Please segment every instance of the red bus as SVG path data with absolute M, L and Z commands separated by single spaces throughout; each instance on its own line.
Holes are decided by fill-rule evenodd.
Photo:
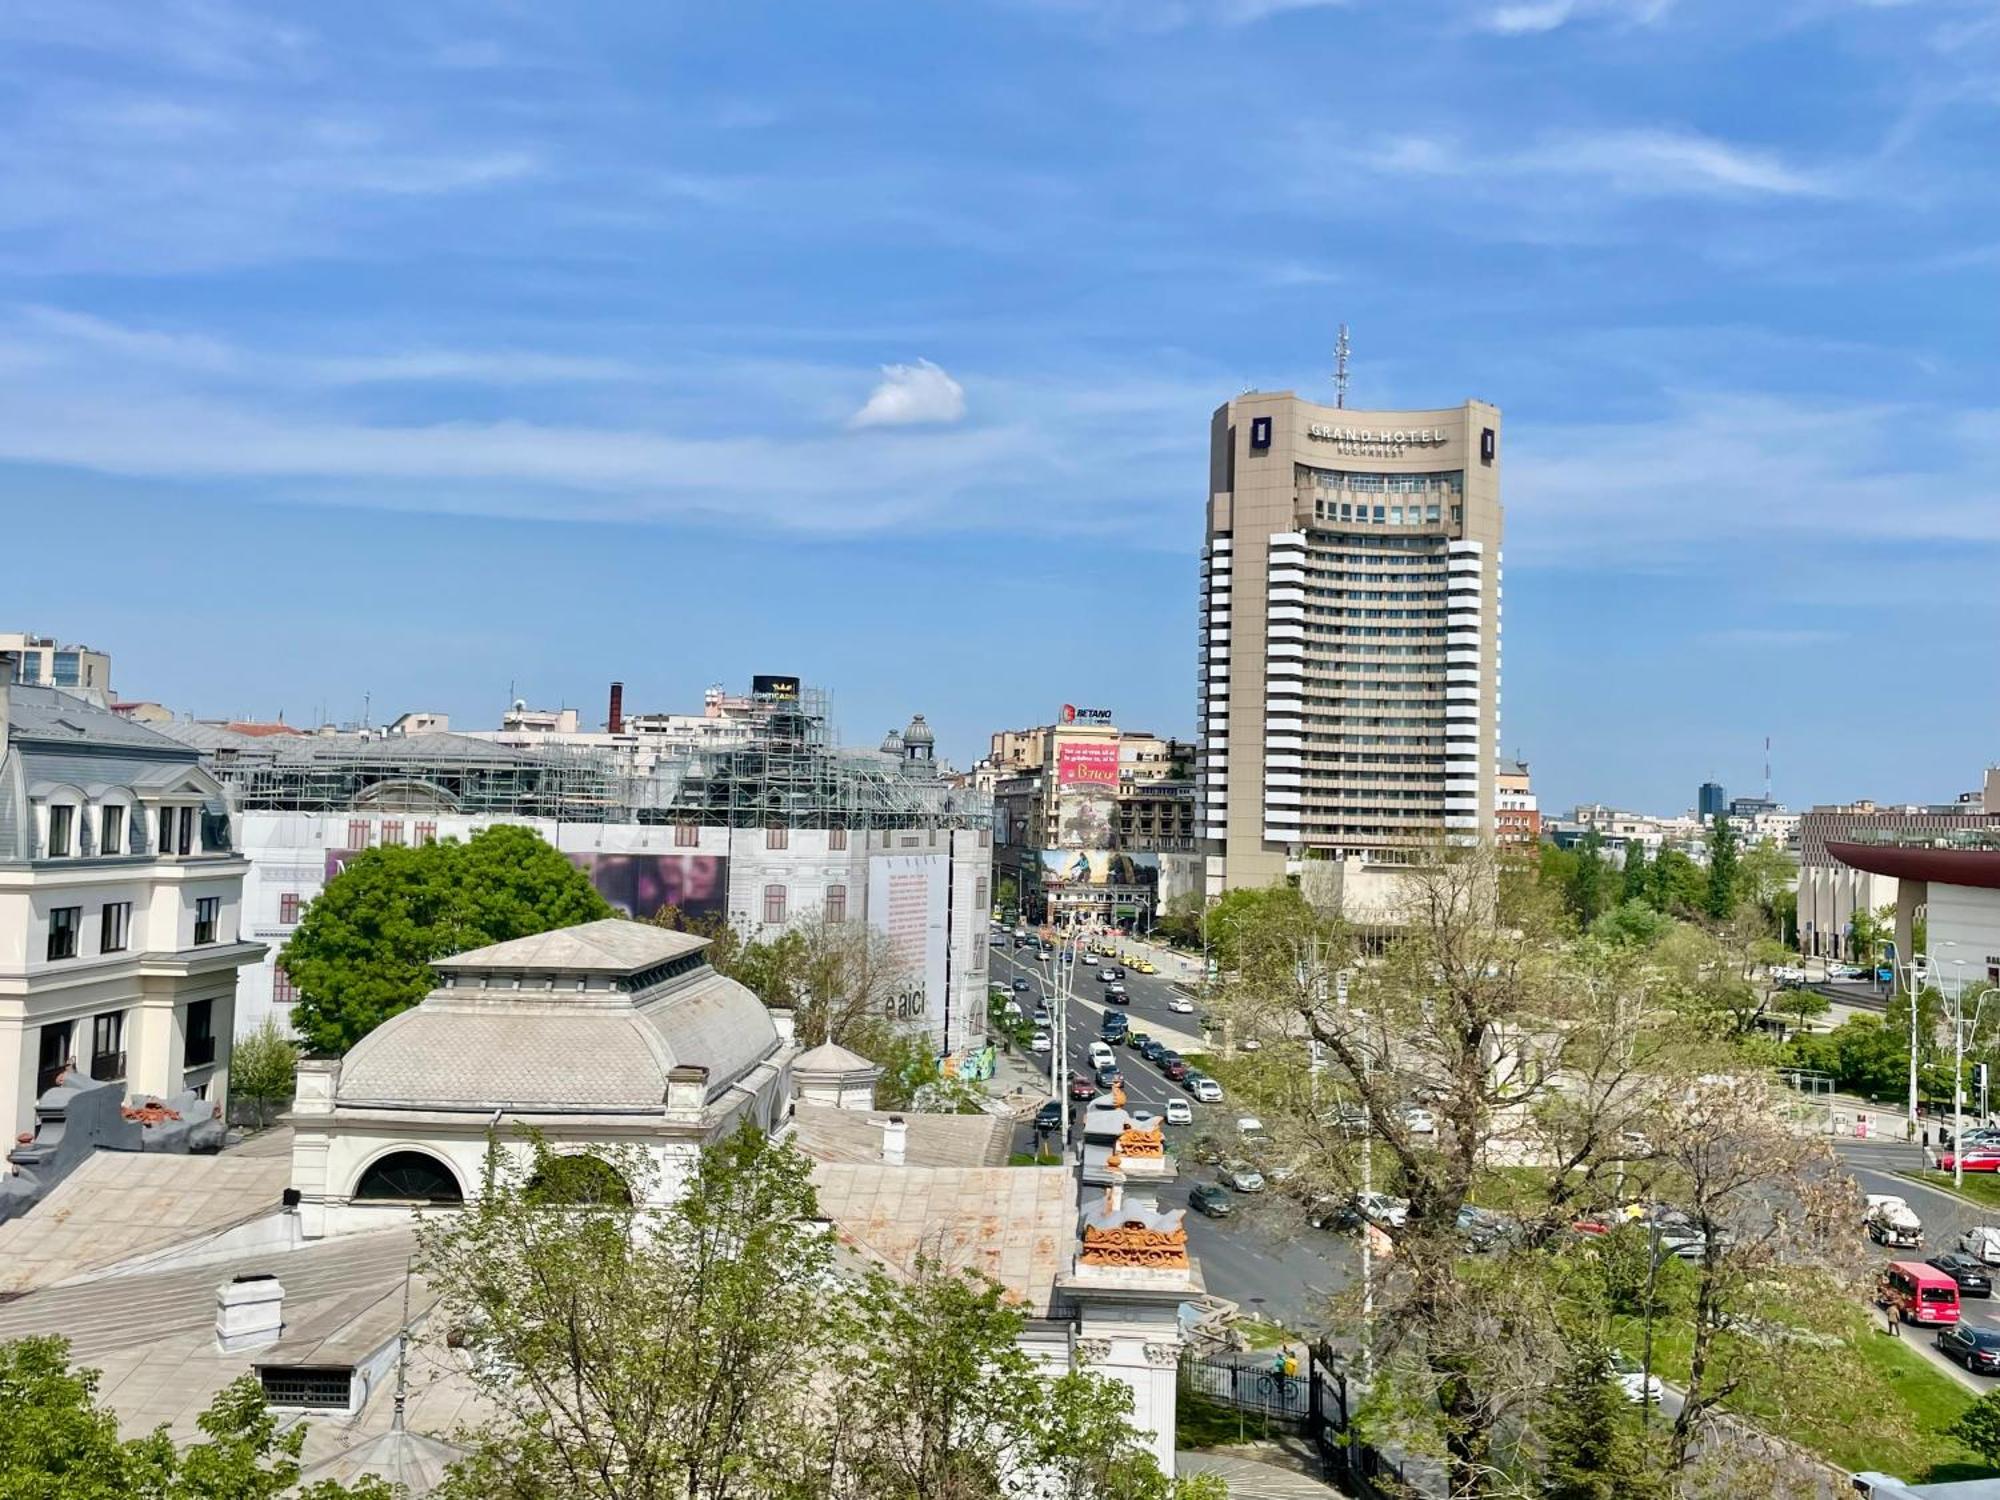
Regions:
M 1896 1261 L 1887 1265 L 1878 1290 L 1878 1301 L 1886 1308 L 1893 1308 L 1901 1322 L 1933 1326 L 1952 1325 L 1960 1320 L 1959 1287 L 1950 1276 L 1922 1262 Z

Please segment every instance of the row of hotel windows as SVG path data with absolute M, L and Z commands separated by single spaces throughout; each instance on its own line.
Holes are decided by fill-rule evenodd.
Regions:
M 46 951 L 47 960 L 54 961 L 78 957 L 84 909 L 78 905 L 50 909 Z M 105 954 L 127 951 L 130 939 L 131 901 L 105 903 L 100 912 L 98 953 Z M 199 897 L 196 902 L 194 946 L 211 945 L 218 940 L 220 901 L 219 897 Z
M 157 851 L 163 855 L 187 855 L 207 848 L 193 806 L 159 809 Z M 47 858 L 69 858 L 81 853 L 79 807 L 73 803 L 52 803 L 48 810 Z M 98 807 L 96 853 L 102 857 L 127 853 L 127 807 L 112 802 Z
M 1394 493 L 1440 493 L 1463 494 L 1463 471 L 1433 471 L 1410 473 L 1361 472 L 1327 470 L 1298 464 L 1295 468 L 1295 483 L 1311 483 L 1320 487 L 1355 492 Z
M 114 1011 L 97 1014 L 90 1019 L 91 1049 L 86 1069 L 94 1081 L 118 1081 L 125 1077 L 127 1058 L 123 1045 L 124 1011 Z M 57 1080 L 72 1064 L 83 1065 L 74 1052 L 75 1021 L 59 1021 L 41 1025 L 37 1039 L 37 1096 L 56 1086 Z M 189 1069 L 207 1066 L 215 1061 L 216 1043 L 213 1022 L 213 1000 L 201 1000 L 188 1004 L 184 1029 L 183 1067 Z M 206 1097 L 206 1083 L 196 1088 L 197 1097 Z
M 1408 505 L 1363 504 L 1317 500 L 1315 504 L 1315 519 L 1321 523 L 1368 524 L 1399 526 L 1440 525 L 1443 520 L 1440 504 L 1430 504 L 1426 506 Z M 1455 504 L 1450 507 L 1452 524 L 1462 524 L 1464 507 Z

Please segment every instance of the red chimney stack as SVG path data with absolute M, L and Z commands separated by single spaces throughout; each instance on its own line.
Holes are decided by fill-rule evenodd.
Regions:
M 610 686 L 609 697 L 608 732 L 615 735 L 623 732 L 623 682 L 613 681 Z

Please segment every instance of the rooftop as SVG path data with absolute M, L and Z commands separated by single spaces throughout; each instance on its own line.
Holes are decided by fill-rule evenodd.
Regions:
M 691 933 L 662 928 L 649 923 L 611 918 L 554 930 L 471 950 L 434 961 L 431 967 L 443 973 L 482 971 L 546 970 L 573 973 L 632 975 L 708 947 L 709 939 Z
M 911 1167 L 1005 1167 L 1011 1150 L 1013 1127 L 1010 1121 L 990 1114 L 949 1115 L 914 1112 L 858 1111 L 801 1102 L 795 1106 L 796 1142 L 806 1154 L 824 1162 L 861 1165 L 882 1163 L 883 1123 L 894 1117 L 905 1121 L 905 1163 Z M 795 1076 L 804 1059 L 794 1061 Z

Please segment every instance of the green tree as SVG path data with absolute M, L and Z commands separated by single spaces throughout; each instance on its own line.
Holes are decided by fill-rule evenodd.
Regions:
M 736 977 L 736 964 L 743 947 L 742 936 L 722 913 L 691 914 L 671 903 L 644 919 L 653 925 L 675 931 L 684 931 L 710 940 L 704 955 L 709 965 L 719 973 Z
M 1877 912 L 1858 907 L 1852 914 L 1845 944 L 1845 951 L 1850 961 L 1862 965 L 1872 966 L 1882 961 L 1887 947 L 1894 938 L 1894 907 L 1886 905 Z M 1907 962 L 1910 955 L 1898 955 L 1899 962 Z
M 1951 1434 L 1981 1456 L 1989 1465 L 2000 1466 L 2000 1391 L 1988 1391 L 1964 1411 L 1950 1429 Z
M 1610 1351 L 1598 1340 L 1586 1338 L 1574 1345 L 1570 1361 L 1547 1397 L 1539 1430 L 1545 1445 L 1543 1500 L 1639 1500 L 1666 1492 L 1641 1440 L 1625 1392 L 1614 1383 Z
M 1587 927 L 1612 904 L 1613 873 L 1603 854 L 1603 841 L 1596 829 L 1590 828 L 1577 848 L 1577 860 L 1566 894 L 1566 905 L 1579 925 Z
M 1019 883 L 1014 877 L 1003 875 L 998 880 L 995 889 L 995 903 L 1004 916 L 1011 916 L 1019 910 Z
M 1738 903 L 1739 847 L 1734 830 L 1726 816 L 1719 813 L 1712 819 L 1708 836 L 1709 868 L 1705 909 L 1708 916 L 1717 921 L 1724 921 L 1733 914 Z
M 429 962 L 453 953 L 609 916 L 613 913 L 580 869 L 529 829 L 503 823 L 477 833 L 464 843 L 448 840 L 417 846 L 386 846 L 358 852 L 312 903 L 278 957 L 299 992 L 292 1020 L 310 1047 L 324 1053 L 342 1053 L 375 1027 L 420 1000 L 430 987 Z
M 1034 1491 L 1050 1500 L 1150 1500 L 1176 1493 L 1130 1425 L 1130 1397 L 1123 1387 L 1091 1373 L 1069 1373 L 1051 1380 L 1018 1343 L 1025 1319 L 990 1278 L 950 1269 L 925 1254 L 907 1279 L 873 1270 L 836 1321 L 838 1352 L 832 1362 L 838 1395 L 832 1421 L 840 1436 L 828 1492 L 839 1500 L 1001 1500 L 1013 1490 L 1013 1476 L 1033 1472 L 1042 1481 Z
M 67 1340 L 45 1337 L 0 1344 L 0 1495 L 12 1500 L 125 1500 L 136 1495 L 153 1500 L 266 1500 L 290 1492 L 301 1474 L 298 1458 L 307 1430 L 297 1423 L 281 1433 L 254 1377 L 243 1376 L 223 1389 L 197 1420 L 204 1439 L 178 1450 L 163 1427 L 137 1439 L 121 1439 L 115 1415 L 96 1403 L 98 1372 L 70 1366 Z M 325 1481 L 302 1492 L 299 1500 L 393 1500 L 390 1487 L 370 1478 L 351 1487 Z
M 1182 891 L 1169 900 L 1156 928 L 1157 935 L 1178 946 L 1197 947 L 1200 942 L 1202 917 L 1205 905 L 1204 897 L 1197 892 Z
M 1651 881 L 1645 846 L 1642 840 L 1635 838 L 1628 842 L 1622 873 L 1621 903 L 1650 902 L 1652 891 Z
M 1653 862 L 1651 876 L 1653 905 L 1674 915 L 1691 916 L 1704 911 L 1709 887 L 1706 875 L 1684 851 L 1664 847 Z
M 1660 940 L 1673 925 L 1672 920 L 1642 899 L 1633 898 L 1604 913 L 1591 925 L 1590 933 L 1600 940 L 1627 947 L 1648 948 Z
M 234 1041 L 229 1065 L 228 1086 L 230 1099 L 254 1104 L 257 1127 L 264 1127 L 268 1107 L 289 1101 L 294 1095 L 298 1049 L 278 1029 L 274 1020 L 267 1017 L 257 1030 Z

